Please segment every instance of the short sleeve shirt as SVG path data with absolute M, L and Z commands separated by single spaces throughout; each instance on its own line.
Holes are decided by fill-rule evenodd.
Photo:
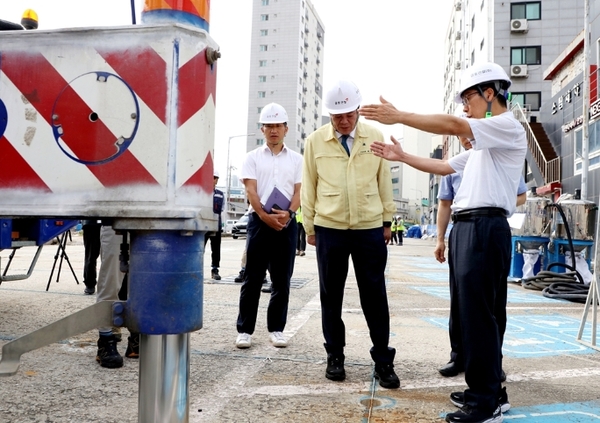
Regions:
M 295 184 L 301 183 L 302 177 L 302 156 L 298 153 L 284 146 L 281 152 L 276 155 L 272 153 L 268 146 L 264 145 L 253 150 L 247 153 L 243 162 L 241 176 L 241 180 L 250 179 L 257 180 L 257 193 L 260 198 L 263 205 L 275 186 L 291 201 L 294 194 Z
M 462 173 L 462 182 L 456 195 L 452 210 L 456 212 L 467 209 L 486 207 L 496 207 L 505 209 L 510 217 L 516 208 L 515 196 L 523 166 L 527 147 L 526 135 L 522 125 L 514 117 L 512 113 L 508 111 L 500 115 L 484 119 L 467 119 L 473 132 L 472 149 L 459 154 L 451 158 L 448 162 L 456 172 Z

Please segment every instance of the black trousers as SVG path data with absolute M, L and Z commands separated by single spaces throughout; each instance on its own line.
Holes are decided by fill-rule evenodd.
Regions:
M 269 332 L 283 331 L 287 321 L 287 317 L 291 278 L 293 274 L 297 239 L 297 225 L 294 218 L 287 227 L 279 232 L 271 228 L 262 221 L 256 213 L 252 213 L 249 218 L 247 229 L 247 257 L 243 283 L 241 287 L 237 325 L 238 333 L 254 334 L 262 285 L 268 268 L 270 274 L 272 290 L 267 311 L 267 328 Z
M 84 255 L 84 264 L 83 275 L 84 285 L 89 288 L 95 288 L 97 284 L 97 263 L 100 253 L 100 237 L 101 225 L 96 223 L 88 224 L 82 227 L 83 231 Z
M 501 387 L 502 354 L 501 349 L 506 326 L 507 279 L 510 267 L 511 234 L 507 219 L 502 216 L 479 216 L 454 223 L 449 240 L 450 295 L 451 299 L 450 313 L 452 333 L 451 337 L 456 346 L 458 355 L 462 355 L 465 367 L 465 378 L 468 388 L 465 392 L 465 403 L 483 411 L 492 411 L 498 406 L 498 393 Z
M 306 249 L 306 233 L 305 231 L 302 223 L 297 223 L 298 231 L 298 235 L 297 250 L 301 251 L 305 251 Z
M 213 235 L 205 237 L 205 242 L 204 244 L 206 248 L 207 241 L 210 240 L 211 250 L 211 269 L 218 269 L 220 265 L 221 251 L 221 230 L 216 230 L 218 231 L 211 234 Z
M 315 226 L 316 247 L 320 284 L 320 295 L 322 315 L 322 327 L 325 340 L 325 349 L 329 355 L 342 356 L 345 345 L 345 327 L 342 317 L 342 306 L 345 286 L 349 265 L 349 258 L 352 257 L 358 287 L 361 306 L 368 326 L 373 346 L 370 351 L 374 362 L 382 364 L 392 364 L 395 356 L 395 349 L 388 347 L 390 329 L 389 312 L 384 273 L 387 260 L 387 251 L 382 228 L 362 230 L 339 230 Z

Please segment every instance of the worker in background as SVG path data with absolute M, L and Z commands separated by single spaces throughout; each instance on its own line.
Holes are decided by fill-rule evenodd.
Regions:
M 300 206 L 296 214 L 296 220 L 298 227 L 298 235 L 297 250 L 296 254 L 299 256 L 305 256 L 306 244 L 306 233 L 304 229 L 303 222 L 302 211 Z
M 216 188 L 219 178 L 219 172 L 214 169 L 213 182 L 214 182 L 213 189 L 213 211 L 218 217 L 218 226 L 216 232 L 209 232 L 205 238 L 204 247 L 210 239 L 211 251 L 211 277 L 215 280 L 221 280 L 221 276 L 219 274 L 219 270 L 221 254 L 222 222 L 221 218 L 224 201 L 224 193 L 220 190 Z

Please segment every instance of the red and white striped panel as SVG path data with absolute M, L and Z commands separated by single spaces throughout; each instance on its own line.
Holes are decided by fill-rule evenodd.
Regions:
M 211 41 L 204 32 L 174 27 L 149 27 L 145 26 L 109 29 L 52 31 L 13 35 L 9 39 L 0 33 L 0 100 L 4 104 L 6 124 L 0 135 L 0 214 L 13 215 L 46 214 L 55 207 L 63 214 L 118 216 L 137 217 L 177 217 L 179 208 L 212 206 L 212 185 L 216 67 L 207 64 L 205 50 Z

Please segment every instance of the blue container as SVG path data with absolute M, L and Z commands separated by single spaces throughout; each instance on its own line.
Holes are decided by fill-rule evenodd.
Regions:
M 135 231 L 131 233 L 129 277 L 129 297 L 127 303 L 127 326 L 130 331 L 153 335 L 176 334 L 191 332 L 202 328 L 203 302 L 203 269 L 202 262 L 204 246 L 204 232 L 195 232 L 190 236 L 181 235 L 181 231 Z

